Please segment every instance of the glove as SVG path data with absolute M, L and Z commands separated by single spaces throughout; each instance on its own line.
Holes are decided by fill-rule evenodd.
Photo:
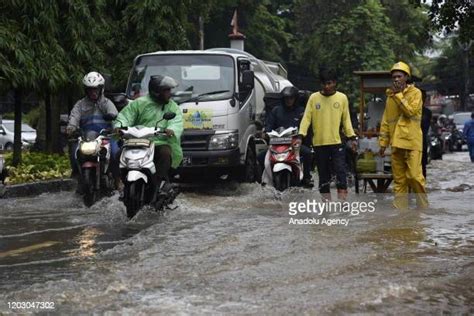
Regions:
M 175 134 L 173 130 L 169 129 L 165 129 L 165 132 L 168 137 L 172 137 L 176 135 Z
M 358 144 L 356 140 L 352 140 L 351 143 L 351 148 L 353 152 L 357 152 L 358 146 Z
M 76 128 L 72 126 L 67 126 L 66 129 L 66 133 L 69 137 L 70 136 L 76 131 Z

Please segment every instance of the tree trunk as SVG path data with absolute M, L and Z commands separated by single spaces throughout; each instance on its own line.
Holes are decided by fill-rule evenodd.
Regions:
M 50 153 L 53 151 L 52 148 L 52 120 L 51 99 L 51 95 L 49 91 L 46 91 L 45 96 L 45 107 L 46 123 L 45 127 L 46 151 Z
M 464 98 L 462 106 L 462 111 L 466 111 L 468 107 L 470 91 L 470 87 L 469 62 L 469 49 L 471 45 L 472 44 L 470 44 L 464 53 Z
M 14 127 L 14 147 L 12 164 L 16 167 L 21 163 L 22 137 L 21 131 L 22 117 L 22 106 L 21 91 L 18 89 L 14 89 L 14 120 L 15 118 Z
M 61 106 L 64 102 L 65 96 L 64 98 L 64 93 L 60 93 L 59 95 L 55 95 L 52 99 L 51 106 L 51 124 L 52 136 L 51 138 L 52 152 L 57 153 L 62 153 L 63 151 L 60 145 L 60 118 Z

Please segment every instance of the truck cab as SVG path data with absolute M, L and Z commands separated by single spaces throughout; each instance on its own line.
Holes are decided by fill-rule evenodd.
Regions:
M 180 178 L 189 175 L 221 176 L 226 175 L 237 176 L 240 180 L 252 182 L 256 179 L 256 146 L 254 136 L 257 130 L 256 121 L 260 116 L 264 108 L 263 96 L 269 92 L 278 92 L 286 86 L 291 84 L 285 77 L 286 71 L 278 63 L 266 63 L 243 51 L 226 48 L 201 51 L 163 51 L 136 56 L 129 79 L 126 93 L 128 98 L 133 99 L 147 94 L 149 80 L 152 75 L 164 75 L 172 77 L 179 83 L 178 87 L 172 90 L 173 100 L 178 103 L 183 113 L 184 131 L 181 142 L 184 158 L 178 172 Z

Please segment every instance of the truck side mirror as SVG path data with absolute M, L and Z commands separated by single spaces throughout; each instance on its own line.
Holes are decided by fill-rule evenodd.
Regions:
M 125 107 L 128 103 L 128 101 L 127 97 L 125 93 L 111 93 L 106 96 L 114 103 L 118 110 L 120 110 Z
M 244 91 L 249 91 L 253 89 L 254 87 L 254 72 L 251 70 L 243 70 L 239 79 L 239 89 L 241 92 Z

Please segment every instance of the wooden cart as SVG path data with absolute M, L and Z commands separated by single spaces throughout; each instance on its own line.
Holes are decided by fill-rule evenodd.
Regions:
M 389 71 L 355 71 L 354 74 L 360 77 L 360 101 L 359 124 L 359 129 L 358 133 L 359 139 L 359 143 L 363 138 L 370 137 L 378 137 L 378 131 L 367 130 L 365 112 L 366 114 L 366 105 L 365 98 L 366 94 L 370 94 L 374 95 L 374 100 L 376 96 L 384 96 L 387 88 L 391 86 L 391 75 Z M 369 184 L 371 189 L 376 193 L 385 193 L 393 179 L 391 172 L 367 173 L 359 173 L 355 169 L 355 190 L 358 195 L 359 191 L 359 180 L 362 180 L 364 184 L 364 192 L 366 192 L 367 184 Z M 382 117 L 380 113 L 384 113 L 382 108 L 375 119 L 381 120 Z M 384 102 L 382 106 L 386 105 Z

